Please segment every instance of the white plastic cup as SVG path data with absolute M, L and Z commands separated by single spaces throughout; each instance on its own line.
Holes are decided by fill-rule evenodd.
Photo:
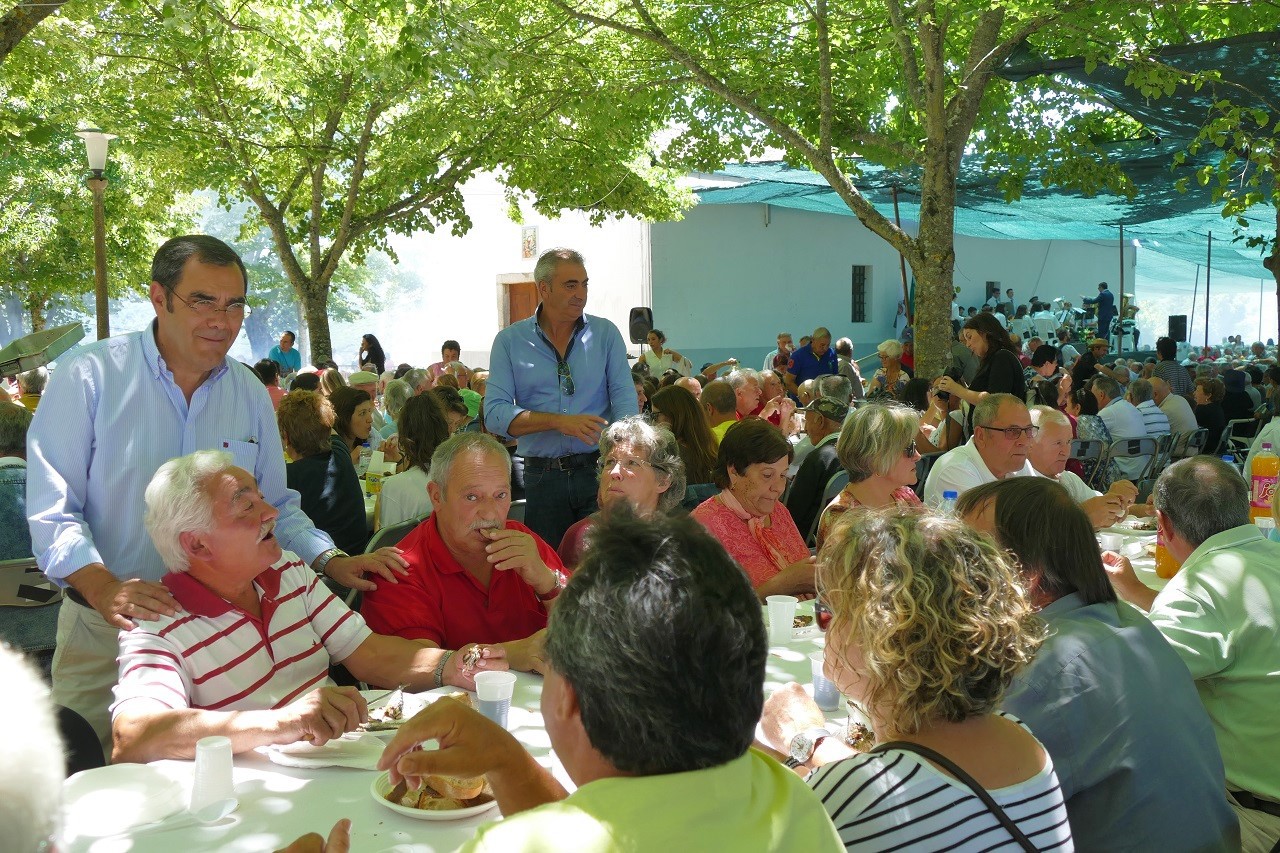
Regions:
M 834 711 L 839 708 L 841 695 L 835 683 L 826 677 L 824 673 L 824 651 L 817 651 L 810 654 L 813 685 L 813 695 L 815 702 L 822 711 Z
M 798 601 L 797 597 L 786 595 L 771 595 L 766 598 L 769 617 L 769 641 L 771 645 L 788 644 L 793 639 L 793 625 Z
M 1261 533 L 1265 537 L 1269 537 L 1272 531 L 1276 529 L 1276 524 L 1275 519 L 1269 516 L 1259 516 L 1254 520 Z
M 1124 539 L 1120 534 L 1110 533 L 1102 533 L 1098 535 L 1099 544 L 1104 551 L 1119 551 L 1122 547 L 1124 543 Z
M 515 674 L 507 671 L 498 672 L 487 671 L 476 674 L 477 710 L 483 715 L 505 729 L 508 723 L 508 714 L 516 680 Z
M 213 803 L 234 797 L 232 744 L 229 738 L 222 736 L 204 737 L 196 743 L 194 779 L 191 793 L 190 810 L 196 811 Z

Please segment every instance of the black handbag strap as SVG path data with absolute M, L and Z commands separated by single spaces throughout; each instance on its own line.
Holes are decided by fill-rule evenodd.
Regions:
M 939 765 L 969 787 L 1023 850 L 1033 853 L 1038 849 L 1014 823 L 983 786 L 952 761 L 932 749 L 913 742 L 895 741 L 877 745 L 868 754 L 879 754 L 892 748 L 915 753 Z

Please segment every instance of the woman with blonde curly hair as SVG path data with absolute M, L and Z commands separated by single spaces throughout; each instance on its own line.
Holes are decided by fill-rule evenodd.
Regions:
M 879 747 L 860 755 L 826 734 L 823 715 L 796 684 L 772 696 L 765 708 L 764 733 L 801 770 L 816 767 L 807 780 L 825 805 L 848 849 L 910 849 L 925 842 L 932 849 L 1071 849 L 1071 833 L 1057 776 L 1047 751 L 1018 720 L 995 711 L 1013 677 L 1031 661 L 1045 634 L 1015 569 L 994 542 L 952 520 L 909 509 L 847 514 L 832 529 L 819 556 L 818 587 L 833 616 L 827 634 L 824 672 L 866 715 Z

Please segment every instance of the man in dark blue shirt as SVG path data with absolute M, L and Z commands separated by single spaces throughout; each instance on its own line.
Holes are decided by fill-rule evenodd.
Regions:
M 1093 299 L 1085 297 L 1082 302 L 1087 305 L 1096 305 L 1098 328 L 1098 337 L 1109 341 L 1112 322 L 1116 315 L 1114 296 L 1109 290 L 1107 282 L 1099 282 L 1098 287 L 1098 297 Z
M 838 373 L 838 359 L 831 347 L 831 333 L 826 327 L 818 327 L 814 331 L 809 343 L 795 350 L 789 363 L 785 380 L 789 391 L 795 394 L 799 384 L 805 381 L 819 376 Z

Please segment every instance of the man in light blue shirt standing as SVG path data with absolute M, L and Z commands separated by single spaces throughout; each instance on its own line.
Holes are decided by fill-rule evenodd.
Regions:
M 484 409 L 486 426 L 493 433 L 518 439 L 518 453 L 525 459 L 526 525 L 554 548 L 571 525 L 597 510 L 598 442 L 602 428 L 612 421 L 638 413 L 638 401 L 626 357 L 626 347 L 618 328 L 606 319 L 585 314 L 589 282 L 583 257 L 576 251 L 560 248 L 545 252 L 535 264 L 534 277 L 541 301 L 533 316 L 501 330 L 494 340 Z
M 348 558 L 301 511 L 297 493 L 287 488 L 281 442 L 270 399 L 253 373 L 227 355 L 246 315 L 247 276 L 236 252 L 214 237 L 195 235 L 170 239 L 153 259 L 150 296 L 157 318 L 147 329 L 96 342 L 61 364 L 48 386 L 28 435 L 27 507 L 33 550 L 43 573 L 68 591 L 60 612 L 53 672 L 54 702 L 79 712 L 109 745 L 111 690 L 117 679 L 118 632 L 178 611 L 179 605 L 160 581 L 166 570 L 143 525 L 145 487 L 156 470 L 167 460 L 206 448 L 230 451 L 238 466 L 252 472 L 263 494 L 281 513 L 273 534 L 284 548 L 296 552 L 315 569 L 350 587 L 372 589 L 362 575 L 373 571 L 393 583 L 404 562 L 394 550 Z

